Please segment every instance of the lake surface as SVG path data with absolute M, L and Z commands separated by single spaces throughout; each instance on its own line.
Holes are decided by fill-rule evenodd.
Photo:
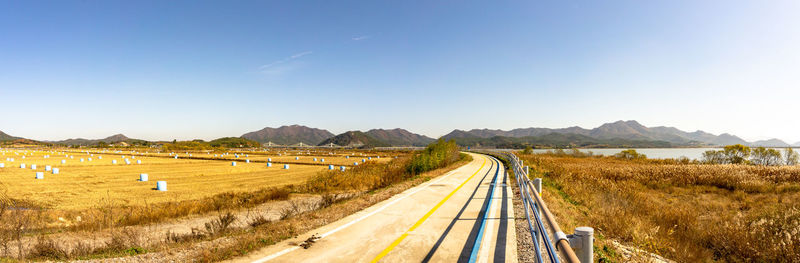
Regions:
M 719 150 L 722 148 L 634 148 L 638 153 L 645 154 L 648 158 L 655 159 L 664 159 L 671 158 L 676 159 L 682 157 L 686 157 L 690 159 L 695 159 L 700 160 L 702 157 L 702 153 L 709 150 Z M 609 156 L 616 154 L 627 149 L 619 148 L 598 148 L 594 149 L 588 148 L 590 149 L 578 149 L 582 152 L 588 152 L 590 151 L 594 154 Z M 534 153 L 545 153 L 548 151 L 555 151 L 551 149 L 533 149 Z M 564 151 L 570 152 L 571 148 Z

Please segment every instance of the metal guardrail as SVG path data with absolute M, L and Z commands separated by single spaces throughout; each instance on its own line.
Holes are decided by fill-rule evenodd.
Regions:
M 532 182 L 529 178 L 529 168 L 524 166 L 523 162 L 513 153 L 506 151 L 494 151 L 490 153 L 504 156 L 508 160 L 510 167 L 515 173 L 517 184 L 523 204 L 531 238 L 534 245 L 536 262 L 544 262 L 541 244 L 543 244 L 547 257 L 551 263 L 559 263 L 563 261 L 569 263 L 588 263 L 593 262 L 593 229 L 589 227 L 577 227 L 574 234 L 568 235 L 562 232 L 552 213 L 548 209 L 541 197 L 541 178 L 536 178 Z M 550 233 L 554 233 L 551 240 Z M 549 228 L 545 226 L 545 220 Z

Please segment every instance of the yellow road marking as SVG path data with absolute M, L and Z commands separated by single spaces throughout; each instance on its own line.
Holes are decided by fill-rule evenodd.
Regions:
M 486 159 L 484 156 L 484 161 L 478 170 L 474 173 L 455 189 L 437 204 L 421 218 L 398 238 L 394 241 L 385 249 L 372 260 L 373 263 L 378 261 L 385 256 L 395 248 L 402 241 L 408 236 L 409 232 L 413 231 L 429 218 L 432 214 L 469 181 L 477 174 L 480 172 L 485 165 Z

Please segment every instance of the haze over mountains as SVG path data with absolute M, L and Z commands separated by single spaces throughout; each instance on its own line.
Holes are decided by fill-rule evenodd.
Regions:
M 716 135 L 701 131 L 688 132 L 672 127 L 647 127 L 635 121 L 619 121 L 611 123 L 607 123 L 592 129 L 585 129 L 577 126 L 565 128 L 521 128 L 510 130 L 485 129 L 455 130 L 441 137 L 447 139 L 454 139 L 463 146 L 509 147 L 516 148 L 528 145 L 543 147 L 657 147 L 718 146 L 736 144 L 743 144 L 753 146 L 778 147 L 800 146 L 800 141 L 793 145 L 777 139 L 748 142 L 734 135 L 726 133 Z M 263 143 L 271 143 L 275 145 L 328 145 L 332 143 L 339 146 L 362 147 L 401 146 L 425 146 L 436 139 L 398 128 L 394 129 L 373 129 L 366 132 L 350 131 L 336 135 L 327 130 L 297 125 L 290 125 L 276 128 L 267 127 L 261 130 L 245 133 L 239 137 Z M 142 140 L 132 139 L 120 134 L 101 139 L 70 139 L 59 141 L 45 141 L 44 143 L 67 145 L 95 145 L 101 142 L 108 144 L 123 142 L 143 142 Z M 23 138 L 9 135 L 0 131 L 0 141 L 9 141 L 18 140 Z

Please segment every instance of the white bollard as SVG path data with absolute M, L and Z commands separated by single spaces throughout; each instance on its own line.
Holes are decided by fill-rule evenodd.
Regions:
M 541 197 L 542 187 L 542 179 L 540 178 L 536 178 L 532 181 L 533 183 L 534 188 Z
M 576 227 L 574 235 L 568 235 L 568 241 L 570 245 L 573 249 L 580 262 L 585 263 L 589 262 L 593 262 L 593 235 L 594 231 L 593 228 L 584 226 L 585 227 Z
M 144 173 L 140 174 L 139 182 L 140 181 L 148 181 L 148 174 Z
M 167 191 L 167 182 L 165 181 L 157 181 L 157 187 L 156 187 L 158 191 Z

